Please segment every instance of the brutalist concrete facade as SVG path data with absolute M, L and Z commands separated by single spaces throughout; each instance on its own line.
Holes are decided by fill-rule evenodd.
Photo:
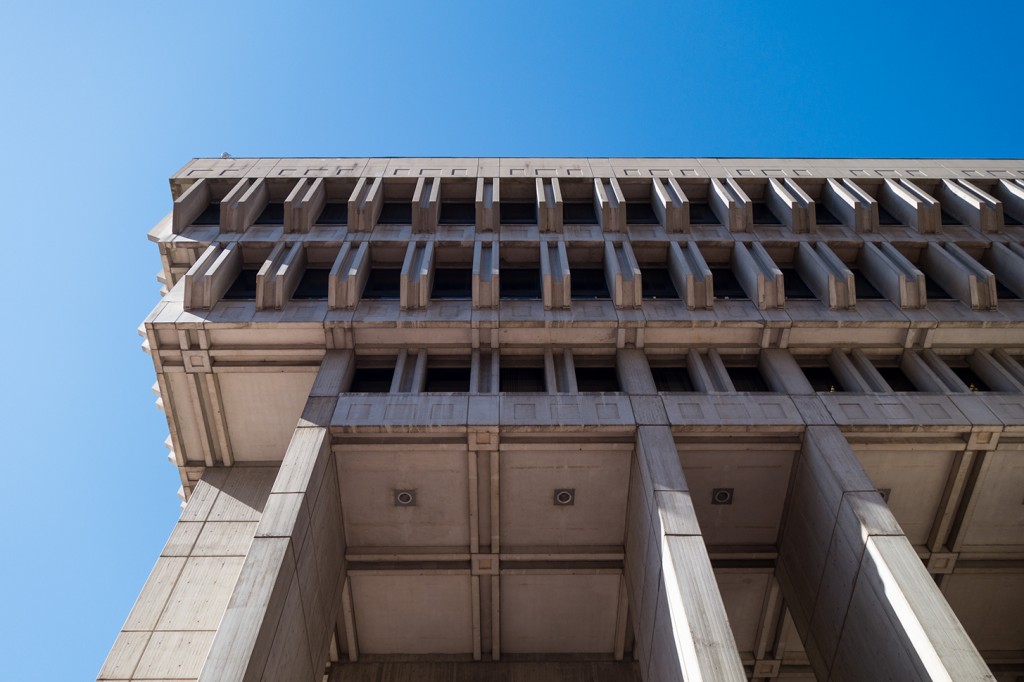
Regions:
M 580 159 L 195 159 L 171 178 L 172 212 L 149 233 L 162 258 L 163 297 L 142 328 L 187 505 L 99 675 L 100 680 L 811 680 L 1020 680 L 1024 664 L 1024 160 Z

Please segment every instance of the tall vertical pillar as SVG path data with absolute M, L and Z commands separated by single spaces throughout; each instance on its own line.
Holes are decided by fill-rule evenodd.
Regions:
M 273 485 L 261 519 L 199 679 L 203 682 L 236 682 L 256 680 L 320 681 L 332 639 L 339 621 L 345 577 L 344 551 L 345 545 L 336 467 L 331 465 L 330 420 L 345 378 L 351 371 L 350 351 L 331 352 L 326 355 Z
M 746 677 L 690 498 L 689 491 L 664 409 L 659 420 L 656 400 L 646 400 L 650 404 L 640 410 L 651 423 L 638 426 L 627 515 L 626 562 L 626 581 L 643 679 L 660 682 L 690 680 L 742 680 Z M 658 397 L 645 356 L 637 350 L 623 350 L 618 355 L 618 371 L 623 388 L 640 401 Z
M 994 678 L 837 426 L 808 426 L 792 489 L 780 546 L 778 580 L 818 680 L 892 680 L 896 681 L 929 680 L 994 680 Z
M 818 680 L 896 680 L 995 680 L 838 427 L 824 424 L 806 427 L 801 454 L 793 480 L 780 541 L 777 578 Z M 761 370 L 774 389 L 794 394 L 813 394 L 813 389 L 789 352 L 772 348 L 761 353 Z

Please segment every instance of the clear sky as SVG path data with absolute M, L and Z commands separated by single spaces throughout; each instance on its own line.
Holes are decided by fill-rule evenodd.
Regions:
M 178 516 L 177 474 L 165 458 L 166 421 L 153 406 L 153 368 L 134 331 L 158 299 L 158 250 L 144 235 L 172 207 L 167 177 L 194 156 L 239 156 L 912 156 L 1024 157 L 1023 9 L 1020 2 L 752 2 L 384 2 L 284 3 L 243 2 L 7 3 L 0 21 L 0 224 L 7 246 L 0 272 L 3 322 L 0 436 L 4 489 L 0 502 L 0 652 L 5 680 L 92 680 Z

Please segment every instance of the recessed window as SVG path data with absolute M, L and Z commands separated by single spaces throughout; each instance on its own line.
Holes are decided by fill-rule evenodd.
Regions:
M 426 378 L 424 392 L 468 392 L 470 387 L 470 367 L 427 367 Z
M 473 225 L 476 221 L 476 206 L 474 202 L 442 202 L 439 214 L 438 223 L 444 225 Z
M 966 384 L 969 390 L 973 392 L 986 392 L 992 390 L 971 368 L 964 366 L 960 367 L 951 367 L 952 371 Z
M 690 212 L 690 223 L 696 225 L 719 225 L 720 221 L 713 211 L 708 203 L 704 202 L 689 202 Z
M 627 224 L 645 225 L 655 225 L 660 224 L 658 217 L 653 208 L 649 202 L 632 202 L 626 204 L 626 220 Z
M 360 367 L 355 369 L 349 392 L 356 393 L 390 393 L 395 368 Z
M 391 224 L 410 225 L 412 216 L 412 207 L 410 202 L 384 202 L 378 220 L 378 224 Z
M 900 392 L 914 392 L 918 390 L 917 388 L 905 373 L 898 367 L 878 367 L 877 369 L 883 378 L 893 391 Z
M 815 392 L 826 392 L 830 393 L 841 392 L 845 390 L 838 379 L 829 367 L 824 366 L 816 366 L 800 367 Z
M 736 391 L 739 392 L 770 392 L 770 390 L 757 368 L 753 367 L 728 367 L 727 371 Z
M 449 300 L 463 300 L 472 298 L 472 268 L 435 268 L 431 295 L 432 299 Z
M 886 209 L 882 206 L 878 204 L 879 221 L 879 225 L 888 226 L 895 226 L 902 225 L 902 222 Z
M 220 202 L 215 202 L 209 204 L 192 223 L 194 226 L 215 226 L 220 224 Z
M 541 393 L 546 392 L 545 373 L 543 367 L 501 367 L 499 373 L 500 392 L 518 392 Z
M 603 268 L 571 268 L 571 298 L 579 300 L 608 299 L 610 296 Z
M 996 292 L 998 300 L 1020 300 L 1021 296 L 1004 284 L 997 278 L 996 281 Z
M 942 286 L 929 275 L 925 272 L 926 294 L 928 301 L 948 301 L 955 300 L 953 296 L 948 293 Z
M 576 367 L 575 372 L 578 392 L 616 392 L 620 390 L 616 369 L 612 367 Z
M 745 291 L 736 277 L 731 268 L 725 267 L 719 267 L 715 268 L 711 268 L 713 283 L 714 296 L 716 299 L 729 300 L 743 300 L 749 298 Z
M 778 218 L 764 202 L 753 202 L 752 209 L 753 225 L 773 226 L 782 224 Z
M 803 279 L 795 268 L 781 268 L 783 274 L 785 295 L 787 299 L 798 300 L 816 300 L 816 296 Z
M 567 202 L 563 204 L 563 223 L 569 225 L 590 225 L 597 224 L 598 220 L 595 207 L 593 202 Z
M 342 203 L 326 203 L 316 222 L 317 225 L 347 225 L 348 221 L 348 207 L 347 203 Z
M 508 300 L 525 299 L 535 300 L 541 298 L 540 270 L 536 268 L 501 268 L 499 278 L 500 298 Z
M 298 300 L 328 300 L 330 268 L 307 268 L 303 274 L 293 294 L 292 298 Z
M 662 299 L 667 298 L 678 299 L 679 295 L 672 280 L 670 272 L 667 268 L 641 268 L 642 293 L 643 299 Z
M 258 268 L 243 268 L 239 273 L 235 280 L 223 296 L 223 300 L 254 300 L 256 297 Z
M 284 205 L 280 202 L 269 202 L 254 222 L 254 225 L 282 225 L 284 222 Z
M 659 367 L 655 366 L 650 368 L 657 390 L 664 392 L 693 392 L 695 390 L 686 367 L 684 366 L 669 366 Z
M 499 207 L 500 222 L 503 224 L 518 225 L 537 225 L 537 205 L 533 202 L 511 202 L 501 201 Z
M 851 268 L 850 269 L 854 276 L 855 288 L 855 295 L 858 300 L 884 300 L 886 297 L 874 287 L 859 269 Z
M 816 223 L 823 226 L 842 225 L 842 223 L 823 203 L 817 203 L 815 206 L 815 213 Z
M 400 296 L 401 269 L 397 268 L 371 268 L 362 295 L 362 299 L 383 300 L 398 300 Z
M 962 225 L 962 221 L 946 211 L 947 210 L 941 209 L 941 225 Z

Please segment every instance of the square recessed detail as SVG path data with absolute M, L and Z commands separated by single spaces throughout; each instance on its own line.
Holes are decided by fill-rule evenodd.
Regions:
M 416 506 L 417 497 L 415 489 L 407 490 L 399 490 L 397 489 L 393 491 L 394 493 L 394 505 L 397 507 L 407 507 Z
M 554 506 L 572 506 L 575 502 L 575 489 L 555 489 L 553 497 Z
M 711 503 L 713 505 L 731 505 L 733 501 L 734 488 L 714 488 L 712 492 Z

